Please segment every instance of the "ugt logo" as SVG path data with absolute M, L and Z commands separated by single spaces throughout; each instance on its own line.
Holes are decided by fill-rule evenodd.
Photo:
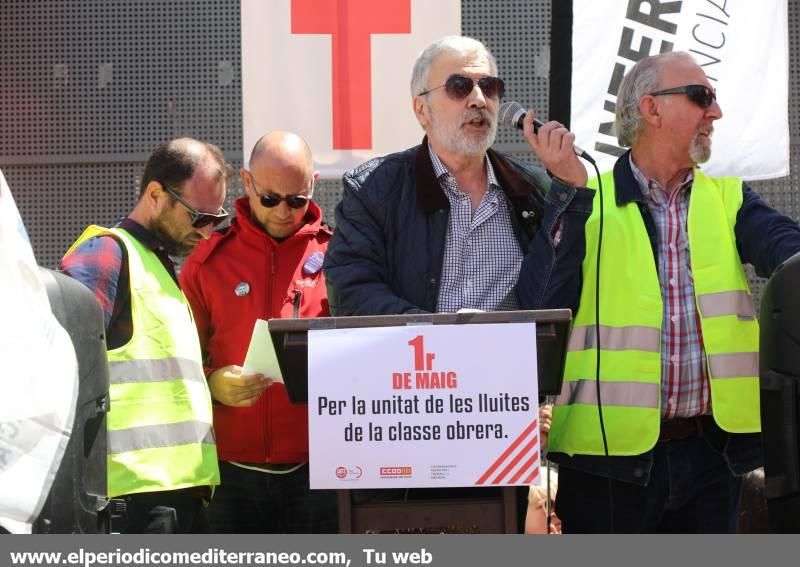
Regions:
M 354 468 L 350 468 L 342 466 L 340 466 L 335 469 L 335 473 L 336 477 L 342 480 L 355 480 L 361 478 L 363 471 L 360 466 L 355 466 Z

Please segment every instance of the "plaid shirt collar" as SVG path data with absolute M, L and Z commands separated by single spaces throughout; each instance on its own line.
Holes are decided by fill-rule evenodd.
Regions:
M 455 182 L 454 176 L 447 168 L 429 144 L 428 148 L 435 176 L 442 186 L 447 190 L 449 190 L 449 184 L 442 182 L 443 175 L 453 177 L 453 181 Z M 502 188 L 495 174 L 491 161 L 484 155 L 484 162 L 486 165 L 486 169 L 489 189 L 493 188 L 498 189 Z
M 634 178 L 637 182 L 644 198 L 652 201 L 656 199 L 655 191 L 659 191 L 666 193 L 665 189 L 654 179 L 647 177 L 638 167 L 633 160 L 632 153 L 628 154 L 630 165 Z M 680 192 L 688 190 L 692 185 L 694 177 L 694 171 L 690 168 L 685 178 L 676 191 Z

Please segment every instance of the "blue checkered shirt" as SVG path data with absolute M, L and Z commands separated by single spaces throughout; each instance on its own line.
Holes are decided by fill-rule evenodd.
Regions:
M 511 310 L 518 309 L 515 289 L 523 256 L 521 248 L 512 228 L 510 204 L 499 184 L 490 161 L 486 158 L 488 189 L 477 208 L 473 213 L 469 194 L 461 192 L 455 179 L 433 150 L 429 148 L 435 174 L 450 204 L 450 210 L 437 307 L 437 312 L 455 312 L 461 309 L 478 309 L 486 311 Z

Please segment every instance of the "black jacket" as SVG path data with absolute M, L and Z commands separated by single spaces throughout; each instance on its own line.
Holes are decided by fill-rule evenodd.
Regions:
M 434 173 L 426 137 L 420 145 L 404 151 L 368 161 L 343 176 L 344 195 L 335 212 L 336 229 L 328 247 L 324 267 L 332 315 L 338 316 L 435 312 L 442 268 L 448 223 L 449 203 Z M 545 171 L 489 150 L 488 155 L 500 184 L 511 204 L 513 229 L 524 254 L 541 220 L 544 208 L 544 196 L 551 183 Z

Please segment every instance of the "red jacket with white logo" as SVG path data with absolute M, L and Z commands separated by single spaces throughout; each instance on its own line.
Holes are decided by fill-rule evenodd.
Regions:
M 201 242 L 185 262 L 179 277 L 181 286 L 193 310 L 204 355 L 206 375 L 229 364 L 243 365 L 256 319 L 329 316 L 326 287 L 320 262 L 305 262 L 317 251 L 317 261 L 326 250 L 332 232 L 321 224 L 321 210 L 314 202 L 310 202 L 305 224 L 298 232 L 281 242 L 275 241 L 252 219 L 247 197 L 235 201 L 237 214 L 228 231 L 214 233 L 208 241 Z M 217 448 L 220 460 L 253 463 L 300 463 L 308 460 L 307 405 L 290 404 L 283 384 L 274 384 L 265 391 L 253 406 L 244 408 L 215 404 L 213 409 Z

